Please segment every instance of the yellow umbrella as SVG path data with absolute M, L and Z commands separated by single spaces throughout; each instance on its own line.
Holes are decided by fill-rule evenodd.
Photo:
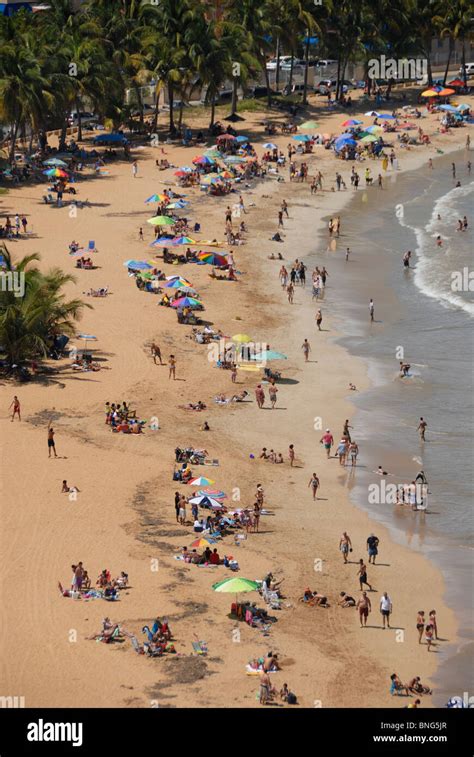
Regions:
M 240 333 L 241 334 L 237 334 L 232 337 L 232 341 L 240 343 L 247 343 L 252 341 L 252 339 L 249 335 Z
M 428 89 L 422 93 L 422 97 L 437 97 L 439 94 L 440 93 L 432 89 Z

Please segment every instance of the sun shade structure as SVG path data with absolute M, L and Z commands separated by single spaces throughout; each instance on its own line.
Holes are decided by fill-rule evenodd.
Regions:
M 240 593 L 256 591 L 259 589 L 259 584 L 255 581 L 241 577 L 232 577 L 223 580 L 212 585 L 212 589 L 217 592 L 232 593 L 236 594 Z
M 212 480 L 205 477 L 198 477 L 191 479 L 188 483 L 188 485 L 201 486 L 209 486 L 215 483 L 216 482 Z
M 252 339 L 249 335 L 241 333 L 240 333 L 233 336 L 232 337 L 232 341 L 239 343 L 247 343 L 252 341 Z
M 191 309 L 196 308 L 203 307 L 203 303 L 195 298 L 186 296 L 187 297 L 182 297 L 176 300 L 171 303 L 171 307 L 177 308 L 182 307 L 190 307 Z
M 175 225 L 176 221 L 168 216 L 157 216 L 147 220 L 147 224 L 148 223 L 155 226 L 168 226 Z
M 202 252 L 197 255 L 198 259 L 207 264 L 215 266 L 224 266 L 228 264 L 227 260 L 224 256 L 217 253 L 211 252 Z
M 270 350 L 265 350 L 251 357 L 252 360 L 259 361 L 264 361 L 279 360 L 283 359 L 286 360 L 287 356 L 283 354 L 276 351 Z

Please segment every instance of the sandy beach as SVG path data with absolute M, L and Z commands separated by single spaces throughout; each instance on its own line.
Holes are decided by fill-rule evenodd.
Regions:
M 323 172 L 323 190 L 311 195 L 308 182 L 290 182 L 286 166 L 280 172 L 286 181 L 260 180 L 241 190 L 245 201 L 245 245 L 233 248 L 239 282 L 211 280 L 208 266 L 158 264 L 168 276 L 177 272 L 190 280 L 205 305 L 204 317 L 228 336 L 243 332 L 289 357 L 275 365 L 284 373 L 274 410 L 268 402 L 259 410 L 253 393 L 262 373 L 238 370 L 237 384 L 211 361 L 208 347 L 192 340 L 190 327 L 178 323 L 173 309 L 158 307 L 159 297 L 139 290 L 123 265 L 126 259 L 152 260 L 153 229 L 145 222 L 153 213 L 143 200 L 177 184 L 172 169 L 158 172 L 154 161 L 163 155 L 161 146 L 131 149 L 139 169 L 135 178 L 129 161 L 107 164 L 107 173 L 79 182 L 79 196 L 89 204 L 76 212 L 43 204 L 41 186 L 16 187 L 0 198 L 0 215 L 26 214 L 30 235 L 6 243 L 14 258 L 39 251 L 42 270 L 57 266 L 76 275 L 66 294 L 81 297 L 94 306 L 84 312 L 79 332 L 98 336 L 90 346 L 102 369 L 96 373 L 73 372 L 70 359 L 47 362 L 56 370 L 21 385 L 4 380 L 0 386 L 2 437 L 2 507 L 1 564 L 4 608 L 0 643 L 4 651 L 3 689 L 26 697 L 26 707 L 258 707 L 258 677 L 246 674 L 246 663 L 273 650 L 283 669 L 271 675 L 278 690 L 286 681 L 302 707 L 402 707 L 408 700 L 390 695 L 390 675 L 395 672 L 405 681 L 417 675 L 429 686 L 447 643 L 457 637 L 457 619 L 445 601 L 442 574 L 422 555 L 393 542 L 387 530 L 349 502 L 349 478 L 334 456 L 328 461 L 319 440 L 327 427 L 337 436 L 354 413 L 349 382 L 362 391 L 370 385 L 365 366 L 334 342 L 345 331 L 330 313 L 339 293 L 331 285 L 331 257 L 344 255 L 346 230 L 352 221 L 346 210 L 353 193 L 349 176 L 352 162 L 335 161 L 334 154 L 317 145 L 308 159 L 310 176 Z M 259 533 L 248 533 L 238 547 L 230 535 L 216 546 L 239 562 L 240 576 L 259 581 L 270 571 L 282 584 L 283 602 L 268 635 L 228 616 L 234 595 L 212 592 L 212 584 L 232 575 L 224 566 L 194 566 L 174 558 L 196 538 L 189 515 L 186 527 L 175 522 L 174 492 L 189 494 L 189 488 L 172 480 L 175 446 L 205 448 L 218 467 L 192 466 L 194 476 L 208 476 L 229 495 L 226 504 L 253 507 L 256 484 L 261 483 L 266 495 Z M 168 617 L 177 653 L 151 660 L 136 654 L 128 640 L 110 646 L 87 639 L 107 615 L 141 639 L 141 628 L 157 617 Z M 72 564 L 82 559 L 94 583 L 101 569 L 130 574 L 130 585 L 115 604 L 60 597 L 57 581 L 69 588 Z M 439 114 L 429 114 L 422 123 L 431 145 L 396 151 L 401 175 L 464 146 L 468 128 L 437 134 Z M 306 289 L 297 286 L 290 305 L 277 277 L 282 261 L 289 271 L 295 259 L 302 259 L 322 251 L 329 276 L 321 303 L 311 302 L 309 269 Z M 183 190 L 191 204 L 185 213 L 202 224 L 199 239 L 224 241 L 225 210 L 239 193 L 216 199 L 194 190 Z M 366 539 L 373 532 L 381 539 L 376 566 L 368 565 L 372 607 L 366 630 L 359 627 L 357 610 L 336 606 L 341 590 L 359 598 L 358 559 L 367 557 Z M 158 418 L 158 430 L 146 425 L 144 435 L 113 434 L 105 422 L 105 403 L 126 401 L 144 419 Z M 442 639 L 431 654 L 418 641 L 416 618 L 419 608 L 436 608 Z M 97 270 L 75 270 L 67 249 L 72 239 L 97 243 Z M 239 130 L 250 136 L 260 158 L 267 138 L 260 124 L 264 113 L 248 113 Z M 163 145 L 166 157 L 175 167 L 189 163 L 203 148 Z M 347 113 L 320 113 L 316 116 L 322 132 L 338 133 Z M 308 607 L 299 601 L 307 586 L 328 597 L 330 607 Z M 219 407 L 213 400 L 220 393 L 231 395 L 235 390 L 248 389 L 248 402 Z M 382 629 L 379 601 L 385 590 L 392 599 L 391 629 Z M 283 244 L 272 242 L 282 201 L 288 202 L 289 217 L 283 219 Z M 342 236 L 328 245 L 327 218 L 341 216 Z M 47 423 L 53 422 L 58 459 L 47 459 Z M 263 447 L 283 453 L 284 465 L 275 465 L 258 458 Z M 22 421 L 11 423 L 8 408 L 15 393 L 21 401 Z M 346 566 L 338 541 L 345 530 L 354 545 Z M 315 471 L 322 482 L 315 502 L 307 484 Z M 165 366 L 154 364 L 149 348 L 154 341 L 160 346 Z M 99 299 L 85 296 L 90 287 L 109 287 L 109 296 Z M 195 638 L 208 642 L 208 656 L 192 655 Z M 73 501 L 60 491 L 63 479 L 80 490 Z M 200 401 L 208 406 L 204 412 L 185 411 L 178 406 Z M 342 173 L 348 190 L 334 191 L 336 170 Z M 285 152 L 290 137 L 279 134 L 270 138 Z M 176 380 L 169 379 L 167 359 L 176 356 Z M 305 364 L 301 345 L 306 337 L 311 345 L 310 360 Z M 25 628 L 34 633 L 35 645 L 20 643 Z M 314 325 L 317 306 L 323 309 L 322 332 Z M 294 444 L 297 464 L 289 466 L 288 445 Z M 382 191 L 375 186 L 360 189 L 372 198 Z M 360 117 L 367 107 L 355 104 L 350 116 Z M 370 164 L 374 176 L 383 171 L 378 163 Z M 423 696 L 422 707 L 430 707 L 430 696 Z M 250 601 L 264 602 L 257 594 L 249 594 Z M 368 464 L 361 446 L 359 462 Z M 281 252 L 283 261 L 268 258 Z M 205 419 L 211 430 L 200 430 Z M 391 181 L 391 168 L 382 179 Z

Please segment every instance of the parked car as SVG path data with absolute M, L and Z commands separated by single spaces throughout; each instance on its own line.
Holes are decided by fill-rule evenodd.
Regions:
M 280 68 L 283 68 L 287 63 L 289 68 L 291 64 L 291 56 L 280 56 Z M 266 66 L 267 70 L 276 70 L 277 64 L 277 59 L 275 58 L 267 62 Z
M 463 68 L 462 64 L 459 69 L 459 74 L 462 75 L 464 74 L 464 70 L 465 70 L 468 77 L 474 75 L 474 65 L 473 61 L 468 63 L 467 62 Z
M 260 98 L 267 97 L 269 93 L 271 97 L 279 94 L 276 90 L 269 89 L 264 85 L 255 86 L 250 88 L 247 94 L 247 97 L 252 98 Z
M 82 126 L 92 122 L 98 120 L 98 116 L 93 113 L 89 112 L 79 112 L 73 111 L 69 114 L 68 121 L 69 126 L 77 126 L 79 122 L 79 113 L 80 113 L 81 122 Z
M 304 83 L 297 83 L 299 84 L 294 84 L 290 86 L 289 84 L 284 87 L 283 92 L 283 96 L 288 96 L 296 94 L 302 94 L 304 91 Z M 307 91 L 310 92 L 310 86 L 308 85 Z

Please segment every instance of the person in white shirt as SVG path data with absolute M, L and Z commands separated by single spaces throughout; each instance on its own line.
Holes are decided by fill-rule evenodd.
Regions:
M 380 600 L 380 611 L 382 615 L 383 629 L 385 629 L 387 623 L 387 628 L 390 628 L 390 623 L 389 621 L 392 610 L 392 602 L 386 591 L 384 592 Z

